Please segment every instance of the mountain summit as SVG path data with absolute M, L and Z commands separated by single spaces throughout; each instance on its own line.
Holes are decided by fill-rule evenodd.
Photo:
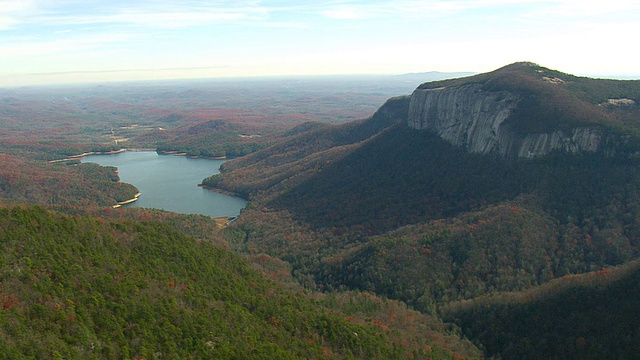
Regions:
M 507 157 L 530 158 L 545 155 L 555 150 L 575 153 L 579 152 L 614 151 L 619 144 L 608 128 L 623 125 L 628 117 L 638 114 L 638 82 L 599 80 L 578 77 L 551 70 L 532 63 L 522 62 L 507 66 L 490 73 L 458 79 L 427 83 L 417 88 L 412 95 L 409 109 L 408 124 L 410 128 L 431 130 L 452 144 L 463 146 L 471 152 L 486 154 L 497 153 Z

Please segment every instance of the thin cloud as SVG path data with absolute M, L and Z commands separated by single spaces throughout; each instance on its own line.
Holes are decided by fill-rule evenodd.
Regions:
M 108 44 L 119 43 L 140 39 L 140 35 L 134 34 L 126 34 L 107 34 L 96 36 L 89 36 L 78 38 L 67 39 L 47 41 L 27 42 L 14 42 L 5 44 L 0 47 L 0 54 L 4 57 L 44 56 L 47 55 L 71 53 L 80 51 L 96 49 Z
M 325 8 L 321 9 L 318 13 L 332 19 L 341 20 L 348 20 L 378 18 L 394 18 L 398 19 L 427 17 L 448 16 L 452 14 L 483 9 L 491 9 L 502 10 L 509 6 L 513 9 L 519 8 L 523 11 L 540 12 L 557 17 L 568 15 L 573 16 L 593 16 L 603 14 L 630 11 L 636 11 L 640 9 L 640 3 L 636 0 L 618 0 L 613 4 L 605 2 L 598 2 L 579 0 L 456 0 L 452 1 L 446 0 L 433 0 L 429 1 L 415 0 L 400 0 L 398 1 L 390 1 L 379 4 L 361 1 L 353 1 L 324 4 Z
M 406 0 L 372 2 L 360 0 L 330 1 L 291 5 L 281 1 L 188 1 L 178 2 L 145 0 L 115 4 L 99 1 L 59 0 L 55 1 L 41 0 L 0 0 L 0 29 L 13 29 L 19 26 L 30 25 L 38 26 L 44 24 L 54 26 L 85 25 L 112 25 L 157 28 L 174 28 L 226 23 L 251 23 L 255 25 L 267 26 L 272 23 L 282 25 L 288 23 L 277 17 L 284 16 L 290 18 L 317 15 L 334 20 L 351 20 L 388 19 L 392 20 L 432 18 L 482 9 L 494 9 L 502 11 L 505 7 L 518 8 L 529 13 L 539 13 L 556 18 L 564 15 L 573 16 L 592 16 L 604 13 L 634 11 L 640 9 L 640 3 L 636 0 L 617 0 L 615 4 L 580 0 Z M 305 21 L 295 20 L 292 27 L 300 26 Z
M 26 0 L 22 1 L 12 0 L 0 0 L 0 30 L 9 30 L 15 28 L 22 23 L 25 16 L 36 11 L 36 7 L 33 1 Z
M 232 12 L 146 12 L 126 10 L 116 14 L 94 15 L 75 15 L 67 16 L 45 17 L 43 20 L 49 23 L 71 25 L 129 25 L 160 28 L 167 28 L 186 27 L 219 22 L 246 20 L 250 18 L 249 14 Z
M 463 11 L 472 7 L 476 8 L 481 6 L 475 5 L 471 2 L 463 1 L 424 1 L 402 0 L 375 4 L 377 3 L 354 1 L 348 3 L 328 4 L 326 8 L 318 11 L 318 13 L 328 18 L 336 20 L 388 19 L 415 19 L 445 15 L 449 14 L 456 11 Z
M 8 30 L 13 28 L 20 23 L 20 21 L 12 17 L 8 16 L 0 16 L 0 30 Z
M 362 19 L 372 17 L 372 14 L 367 11 L 367 9 L 360 8 L 349 6 L 340 6 L 332 9 L 321 11 L 320 14 L 332 19 L 345 20 L 349 20 Z
M 210 5 L 210 3 L 197 1 L 177 3 L 162 1 L 139 1 L 118 5 L 102 2 L 57 1 L 35 0 L 30 1 L 16 0 L 0 0 L 0 29 L 8 29 L 20 26 L 43 26 L 103 25 L 138 26 L 161 28 L 185 27 L 225 22 L 244 21 L 263 19 L 268 10 L 254 2 L 229 2 L 234 6 L 225 6 L 224 3 Z
M 618 0 L 606 2 L 607 1 L 591 1 L 569 0 L 559 0 L 551 3 L 551 9 L 560 15 L 577 16 L 592 16 L 613 13 L 621 13 L 640 10 L 640 3 L 636 0 Z
M 98 70 L 76 71 L 49 72 L 29 73 L 23 75 L 31 76 L 38 76 L 61 75 L 76 75 L 99 74 L 124 73 L 135 72 L 156 72 L 179 71 L 211 70 L 226 68 L 230 68 L 230 66 L 224 65 L 219 66 L 197 67 L 184 67 L 162 68 L 151 68 L 153 69 L 145 68 L 124 69 L 110 70 Z
M 268 21 L 260 21 L 255 24 L 267 28 L 290 29 L 308 29 L 313 27 L 309 23 L 292 21 L 285 22 L 281 21 Z

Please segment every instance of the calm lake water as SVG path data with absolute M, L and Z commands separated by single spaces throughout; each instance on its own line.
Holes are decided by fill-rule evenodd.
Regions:
M 183 156 L 159 155 L 155 152 L 149 151 L 129 151 L 111 155 L 93 155 L 82 158 L 82 162 L 92 162 L 107 166 L 114 166 L 118 168 L 121 181 L 132 184 L 140 190 L 141 195 L 137 201 L 126 206 L 162 209 L 175 212 L 189 214 L 200 214 L 213 217 L 236 216 L 246 204 L 245 200 L 239 197 L 220 194 L 197 186 L 205 178 L 219 172 L 219 167 L 225 160 L 197 159 L 190 159 Z

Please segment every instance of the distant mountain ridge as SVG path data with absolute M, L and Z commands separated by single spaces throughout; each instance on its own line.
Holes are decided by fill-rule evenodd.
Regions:
M 449 72 L 431 71 L 426 72 L 422 72 L 406 73 L 397 76 L 408 78 L 422 78 L 422 81 L 433 81 L 449 79 L 464 77 L 476 74 L 472 72 Z

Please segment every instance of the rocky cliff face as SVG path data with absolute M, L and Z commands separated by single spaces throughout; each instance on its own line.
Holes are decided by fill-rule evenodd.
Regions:
M 507 157 L 518 157 L 525 158 L 543 155 L 555 150 L 562 150 L 570 152 L 598 151 L 602 143 L 602 134 L 600 130 L 588 128 L 575 128 L 570 131 L 556 131 L 549 133 L 535 133 L 523 134 L 513 131 L 505 122 L 521 100 L 518 95 L 505 91 L 483 91 L 480 85 L 473 84 L 457 87 L 429 89 L 417 89 L 411 96 L 408 118 L 409 127 L 417 129 L 433 131 L 452 144 L 466 147 L 470 152 L 486 154 L 497 153 Z

